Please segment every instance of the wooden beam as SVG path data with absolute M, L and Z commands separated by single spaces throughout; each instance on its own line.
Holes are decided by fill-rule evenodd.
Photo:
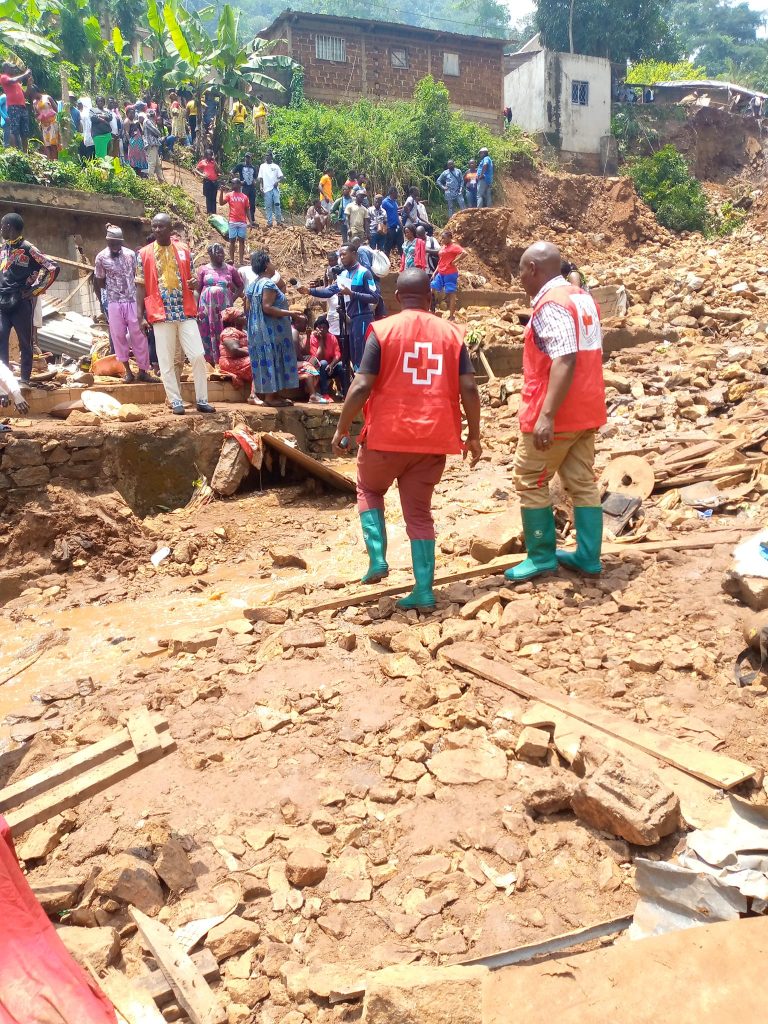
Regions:
M 133 743 L 127 728 L 117 730 L 105 739 L 89 745 L 82 750 L 37 772 L 22 780 L 0 790 L 0 813 L 18 806 L 51 789 L 132 749 Z M 151 717 L 154 727 L 160 733 L 168 731 L 168 723 L 160 714 L 154 713 Z
M 533 681 L 507 664 L 495 661 L 483 653 L 477 645 L 459 644 L 443 648 L 442 653 L 450 663 L 528 699 L 541 702 L 653 756 L 658 759 L 714 786 L 728 790 L 755 776 L 756 770 L 750 766 L 724 755 L 701 749 L 676 738 L 667 736 L 583 701 L 566 696 Z
M 201 972 L 168 928 L 158 921 L 152 919 L 134 907 L 129 907 L 129 913 L 140 933 L 145 944 L 154 957 L 175 993 L 179 1004 L 189 1017 L 193 1024 L 224 1024 L 227 1017 L 226 1011 L 211 990 Z
M 132 979 L 113 968 L 109 968 L 103 977 L 96 979 L 99 986 L 128 1024 L 165 1024 L 165 1019 L 150 995 Z
M 317 460 L 293 446 L 277 435 L 272 433 L 265 433 L 261 435 L 263 442 L 282 455 L 302 468 L 308 473 L 320 479 L 339 490 L 355 493 L 356 489 L 355 480 L 348 476 Z
M 132 979 L 134 985 L 142 989 L 161 1007 L 176 999 L 175 994 L 165 975 L 160 969 L 148 975 Z M 205 947 L 199 952 L 191 954 L 191 959 L 206 980 L 218 980 L 220 976 L 218 963 L 209 948 Z
M 140 759 L 133 748 L 121 755 L 91 769 L 50 790 L 44 792 L 33 800 L 5 813 L 5 817 L 14 838 L 21 835 L 33 827 L 99 793 L 142 769 L 149 764 L 167 755 L 177 748 L 171 733 L 165 732 L 161 734 L 161 742 L 155 756 Z
M 161 746 L 160 736 L 155 729 L 151 713 L 145 707 L 130 713 L 127 723 L 127 727 L 135 753 L 140 761 L 149 763 L 156 759 L 157 753 Z
M 746 528 L 742 530 L 709 530 L 682 539 L 650 542 L 603 544 L 602 555 L 653 554 L 666 551 L 708 549 L 720 544 L 737 544 L 742 540 L 744 532 L 754 532 Z M 409 579 L 401 584 L 389 585 L 378 585 L 297 609 L 303 614 L 372 603 L 383 597 L 399 595 L 412 589 L 413 581 Z M 520 563 L 528 556 L 524 552 L 503 557 L 466 569 L 443 573 L 435 577 L 434 586 L 440 586 L 499 573 Z

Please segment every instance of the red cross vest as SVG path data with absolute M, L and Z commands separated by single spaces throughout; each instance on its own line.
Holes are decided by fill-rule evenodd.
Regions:
M 580 431 L 600 427 L 607 422 L 602 363 L 602 334 L 597 304 L 588 293 L 572 285 L 562 285 L 548 290 L 533 309 L 524 337 L 523 373 L 524 379 L 520 412 L 520 428 L 523 433 L 532 433 L 544 404 L 553 360 L 538 348 L 535 341 L 533 325 L 534 316 L 547 304 L 555 303 L 568 311 L 574 320 L 578 348 L 575 370 L 571 386 L 555 417 L 554 429 L 556 433 Z
M 157 267 L 154 255 L 154 243 L 150 243 L 139 251 L 139 258 L 141 262 L 145 287 L 145 299 L 144 303 L 146 318 L 149 323 L 164 322 L 166 317 L 165 309 L 160 294 Z M 196 318 L 198 310 L 194 293 L 189 287 L 187 282 L 192 276 L 191 252 L 188 247 L 173 239 L 171 243 L 175 252 L 182 288 L 184 314 L 188 318 Z
M 459 372 L 464 330 L 428 312 L 420 310 L 405 310 L 376 322 L 372 328 L 380 344 L 381 356 L 380 369 L 365 409 L 365 424 L 360 438 L 372 450 L 438 454 L 459 454 L 462 450 Z

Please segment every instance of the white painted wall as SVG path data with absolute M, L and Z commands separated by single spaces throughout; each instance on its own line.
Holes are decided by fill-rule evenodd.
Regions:
M 504 83 L 504 105 L 511 107 L 513 122 L 528 132 L 534 134 L 550 131 L 547 116 L 547 102 L 550 98 L 547 87 L 547 51 L 541 50 L 528 61 L 505 76 Z
M 504 104 L 512 109 L 513 122 L 532 134 L 553 132 L 557 130 L 557 94 L 559 77 L 559 108 L 561 143 L 561 150 L 572 153 L 593 154 L 600 153 L 600 137 L 610 134 L 611 98 L 610 63 L 604 59 L 575 54 L 557 54 L 543 49 L 530 60 L 507 74 L 504 80 Z M 589 82 L 589 104 L 585 106 L 573 105 L 571 85 L 574 80 Z
M 560 126 L 563 151 L 589 154 L 600 153 L 600 138 L 610 133 L 611 105 L 611 82 L 610 63 L 607 59 L 575 54 L 558 54 L 561 70 Z M 589 106 L 580 106 L 572 103 L 572 84 L 573 80 L 589 82 Z

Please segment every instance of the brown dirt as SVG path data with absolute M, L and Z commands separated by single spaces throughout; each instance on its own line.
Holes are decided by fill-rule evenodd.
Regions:
M 628 178 L 605 179 L 586 175 L 575 176 L 542 174 L 503 181 L 503 205 L 486 210 L 461 211 L 449 222 L 457 241 L 470 250 L 475 261 L 470 268 L 491 273 L 493 277 L 507 284 L 517 272 L 522 251 L 537 238 L 542 237 L 560 244 L 564 255 L 582 263 L 594 255 L 604 258 L 607 248 L 626 253 L 646 241 L 668 241 L 670 236 L 656 221 L 654 215 L 638 196 Z

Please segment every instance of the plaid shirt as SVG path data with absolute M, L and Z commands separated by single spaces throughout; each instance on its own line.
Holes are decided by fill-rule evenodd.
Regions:
M 572 316 L 566 309 L 552 302 L 545 304 L 533 318 L 532 322 L 535 345 L 551 359 L 578 353 L 578 344 L 576 330 Z M 567 287 L 568 284 L 563 277 L 559 276 L 544 284 L 533 300 L 532 305 L 533 309 L 552 288 Z

